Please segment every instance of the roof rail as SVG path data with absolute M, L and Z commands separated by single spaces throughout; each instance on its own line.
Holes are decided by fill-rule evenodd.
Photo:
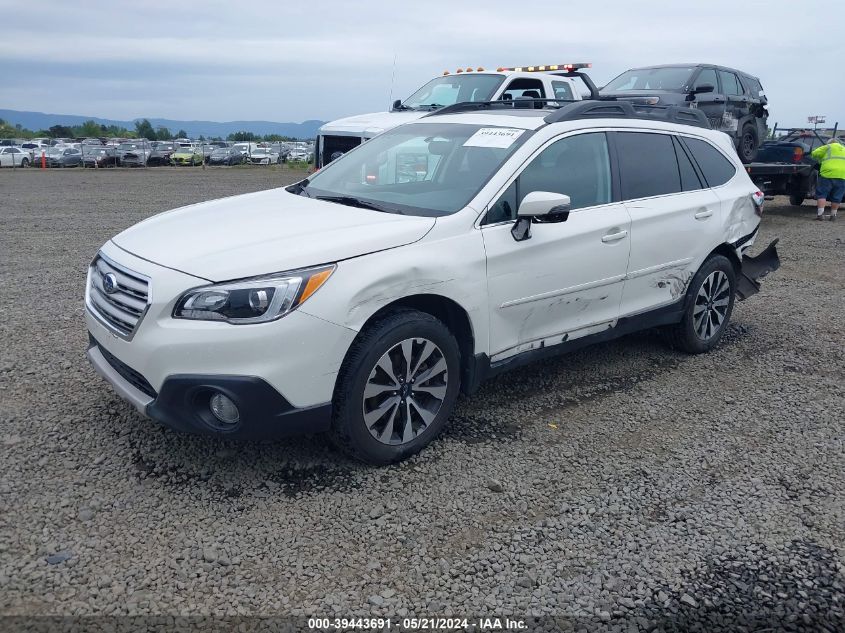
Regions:
M 517 109 L 557 109 L 580 101 L 557 99 L 529 98 L 517 97 L 516 99 L 503 99 L 488 101 L 482 101 L 460 102 L 437 109 L 425 115 L 426 117 L 463 112 L 470 112 L 483 110 L 500 109 L 512 110 Z
M 544 117 L 546 123 L 595 118 L 614 118 L 657 120 L 710 129 L 710 124 L 704 113 L 699 109 L 674 106 L 654 106 L 623 101 L 601 101 L 585 100 L 572 103 L 560 108 Z

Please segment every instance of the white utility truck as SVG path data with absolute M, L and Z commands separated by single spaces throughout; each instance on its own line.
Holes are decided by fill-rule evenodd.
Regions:
M 598 91 L 589 76 L 579 70 L 592 66 L 588 63 L 562 64 L 499 68 L 494 71 L 470 67 L 457 69 L 454 73 L 445 70 L 442 76 L 432 79 L 405 100 L 395 100 L 390 111 L 366 114 L 343 118 L 325 124 L 319 129 L 315 149 L 315 164 L 318 169 L 374 136 L 399 125 L 419 119 L 440 108 L 462 102 L 484 102 L 498 100 L 539 99 L 561 104 L 581 100 L 577 80 L 581 80 L 586 86 L 592 99 L 598 97 Z M 543 108 L 543 102 L 537 101 L 534 106 Z

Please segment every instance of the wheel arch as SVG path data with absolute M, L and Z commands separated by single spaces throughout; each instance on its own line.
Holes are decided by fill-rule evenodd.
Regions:
M 714 255 L 724 255 L 732 264 L 735 272 L 738 276 L 742 265 L 739 256 L 737 255 L 736 250 L 733 246 L 726 242 L 721 244 L 711 251 L 704 260 L 705 262 Z
M 715 255 L 721 255 L 727 258 L 732 264 L 736 277 L 739 277 L 742 266 L 741 261 L 734 248 L 731 244 L 724 242 L 712 250 L 705 256 L 696 270 L 690 275 L 685 293 L 683 305 L 685 310 L 692 298 L 692 291 L 693 293 L 692 282 L 696 275 L 711 257 Z
M 453 335 L 458 344 L 461 356 L 461 390 L 465 392 L 475 384 L 475 330 L 467 310 L 455 300 L 440 294 L 425 293 L 405 296 L 383 306 L 375 312 L 366 320 L 361 328 L 362 332 L 373 322 L 391 311 L 401 308 L 412 309 L 429 314 L 444 323 Z

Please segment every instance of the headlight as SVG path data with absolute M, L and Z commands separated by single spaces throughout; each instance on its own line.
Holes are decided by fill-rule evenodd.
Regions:
M 335 270 L 335 265 L 288 272 L 276 275 L 196 288 L 185 293 L 177 302 L 173 312 L 173 318 L 201 320 L 223 321 L 233 324 L 251 324 L 268 322 L 282 317 L 303 303 L 323 285 Z

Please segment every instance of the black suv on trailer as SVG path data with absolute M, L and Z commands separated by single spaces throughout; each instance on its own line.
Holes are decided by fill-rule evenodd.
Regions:
M 648 105 L 681 105 L 702 110 L 713 128 L 729 134 L 733 139 L 739 156 L 745 164 L 754 160 L 759 146 L 767 136 L 767 100 L 759 79 L 741 71 L 725 67 L 707 64 L 672 64 L 631 69 L 626 71 L 611 81 L 600 90 L 601 96 L 627 100 Z

